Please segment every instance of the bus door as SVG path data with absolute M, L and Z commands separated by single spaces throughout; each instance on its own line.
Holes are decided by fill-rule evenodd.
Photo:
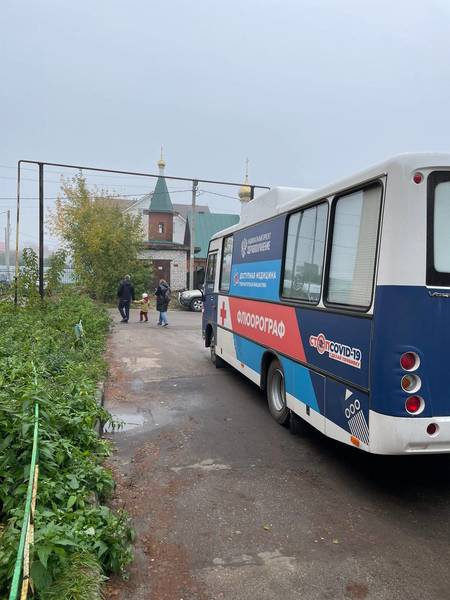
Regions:
M 329 241 L 323 300 L 326 307 L 331 310 L 324 313 L 320 325 L 310 336 L 309 345 L 316 365 L 328 374 L 326 381 L 326 434 L 345 442 L 368 448 L 369 444 L 369 377 L 370 355 L 373 321 L 374 288 L 376 275 L 378 236 L 383 193 L 383 184 L 379 180 L 334 197 L 331 213 L 331 237 Z
M 218 250 L 213 250 L 209 252 L 208 257 L 204 288 L 204 304 L 203 308 L 204 312 L 203 317 L 203 330 L 205 331 L 207 323 L 211 323 L 216 324 L 217 320 L 217 305 L 218 297 L 215 288 L 215 281 L 217 270 L 218 254 Z

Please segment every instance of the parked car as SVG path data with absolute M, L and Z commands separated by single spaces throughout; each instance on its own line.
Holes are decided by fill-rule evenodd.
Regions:
M 187 290 L 180 292 L 178 296 L 179 304 L 184 307 L 188 308 L 195 312 L 201 312 L 203 305 L 203 295 L 200 289 L 194 290 Z

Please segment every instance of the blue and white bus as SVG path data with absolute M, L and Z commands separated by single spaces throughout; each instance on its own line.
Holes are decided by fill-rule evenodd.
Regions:
M 204 296 L 203 335 L 215 366 L 230 364 L 266 391 L 270 413 L 282 425 L 301 418 L 330 437 L 371 453 L 394 454 L 450 452 L 450 393 L 447 380 L 450 372 L 450 264 L 450 154 L 408 154 L 396 157 L 318 191 L 275 188 L 244 205 L 239 224 L 215 235 L 210 242 Z

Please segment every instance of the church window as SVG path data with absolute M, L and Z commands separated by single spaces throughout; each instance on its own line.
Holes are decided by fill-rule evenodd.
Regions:
M 158 225 L 158 232 L 161 234 L 165 233 L 164 232 L 164 223 L 160 222 Z

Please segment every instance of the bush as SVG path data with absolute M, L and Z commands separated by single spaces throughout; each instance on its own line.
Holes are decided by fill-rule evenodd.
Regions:
M 108 315 L 88 298 L 64 291 L 59 301 L 14 309 L 10 304 L 0 304 L 0 520 L 7 524 L 0 541 L 0 596 L 7 591 L 12 574 L 23 515 L 32 445 L 33 407 L 37 399 L 40 408 L 39 475 L 32 575 L 39 598 L 55 598 L 53 590 L 68 582 L 74 560 L 96 561 L 100 573 L 122 573 L 131 559 L 132 532 L 125 513 L 113 514 L 108 507 L 93 502 L 97 497 L 101 502 L 110 494 L 114 484 L 111 473 L 102 466 L 102 462 L 109 452 L 109 444 L 97 436 L 94 430 L 95 421 L 108 421 L 111 417 L 96 401 L 96 382 L 105 375 L 106 365 L 102 357 L 109 325 Z M 73 326 L 81 319 L 86 337 L 77 341 Z M 85 568 L 83 578 L 97 569 Z

